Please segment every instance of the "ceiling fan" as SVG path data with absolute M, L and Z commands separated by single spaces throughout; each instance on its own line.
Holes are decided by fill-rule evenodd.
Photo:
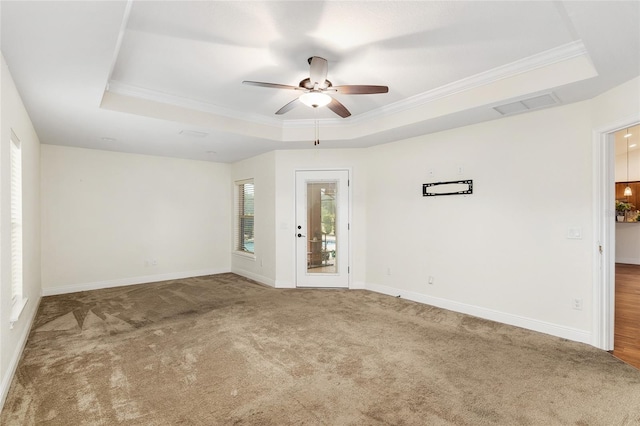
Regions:
M 310 77 L 300 81 L 299 86 L 293 86 L 280 84 L 251 81 L 243 81 L 243 84 L 271 88 L 295 90 L 304 92 L 302 95 L 285 105 L 275 113 L 279 115 L 286 113 L 301 103 L 310 107 L 315 108 L 326 106 L 332 111 L 343 118 L 349 117 L 351 114 L 345 106 L 329 94 L 334 93 L 350 95 L 355 94 L 367 94 L 388 93 L 388 86 L 366 85 L 351 85 L 333 86 L 331 82 L 326 79 L 328 71 L 328 64 L 326 59 L 316 56 L 312 56 L 308 60 L 310 67 Z

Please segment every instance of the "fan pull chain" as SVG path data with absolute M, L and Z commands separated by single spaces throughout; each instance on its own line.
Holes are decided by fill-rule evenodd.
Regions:
M 316 117 L 315 119 L 314 128 L 314 146 L 316 146 L 320 144 L 319 137 L 319 121 L 317 117 L 318 117 L 318 109 L 314 107 L 314 113 Z

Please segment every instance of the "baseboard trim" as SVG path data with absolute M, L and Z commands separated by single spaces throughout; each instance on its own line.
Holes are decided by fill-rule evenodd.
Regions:
M 231 272 L 249 279 L 253 280 L 271 287 L 276 287 L 276 281 L 274 280 L 252 272 L 238 268 L 233 268 Z
M 8 368 L 4 376 L 0 385 L 0 411 L 2 411 L 13 379 L 23 352 L 27 342 L 28 337 L 35 320 L 36 315 L 38 311 L 41 297 L 38 297 L 35 307 L 28 318 L 29 323 L 27 327 L 25 327 L 23 332 L 10 359 Z
M 296 287 L 295 283 L 289 281 L 277 280 L 275 282 L 275 288 L 282 289 L 295 289 Z
M 615 263 L 629 264 L 640 265 L 640 259 L 634 258 L 616 258 L 615 261 Z
M 93 290 L 116 287 L 156 282 L 194 277 L 232 272 L 227 268 L 215 268 L 213 269 L 208 269 L 192 271 L 187 271 L 171 273 L 124 278 L 112 280 L 108 280 L 88 283 L 83 283 L 42 289 L 42 295 L 47 296 L 72 293 L 76 292 Z
M 392 296 L 396 296 L 417 302 L 469 315 L 531 330 L 578 342 L 591 344 L 591 333 L 587 331 L 559 325 L 525 317 L 481 307 L 436 297 L 377 284 L 366 284 L 366 289 L 376 292 Z

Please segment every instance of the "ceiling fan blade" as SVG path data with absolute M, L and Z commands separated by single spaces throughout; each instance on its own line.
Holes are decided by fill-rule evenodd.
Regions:
M 349 117 L 351 114 L 345 106 L 334 98 L 333 97 L 331 101 L 327 106 L 328 108 L 335 113 L 343 118 Z
M 344 94 L 367 94 L 388 93 L 388 86 L 366 85 L 344 85 L 342 86 L 334 86 L 329 88 L 329 90 L 335 89 L 337 93 Z
M 271 88 L 282 89 L 298 90 L 301 88 L 297 86 L 284 85 L 282 84 L 269 83 L 253 81 L 243 81 L 242 83 L 244 84 L 256 86 L 261 87 Z
M 319 57 L 315 56 L 310 59 L 310 80 L 312 84 L 318 83 L 318 87 L 324 87 L 328 71 L 328 64 L 326 59 Z
M 299 98 L 297 98 L 292 101 L 283 106 L 283 107 L 276 112 L 277 115 L 281 115 L 284 114 L 289 111 L 295 107 L 300 104 Z

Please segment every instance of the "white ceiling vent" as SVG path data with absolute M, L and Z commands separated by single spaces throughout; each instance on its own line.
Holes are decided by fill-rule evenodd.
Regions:
M 555 105 L 560 104 L 559 99 L 552 93 L 545 94 L 517 101 L 493 107 L 498 112 L 502 115 L 509 115 Z

